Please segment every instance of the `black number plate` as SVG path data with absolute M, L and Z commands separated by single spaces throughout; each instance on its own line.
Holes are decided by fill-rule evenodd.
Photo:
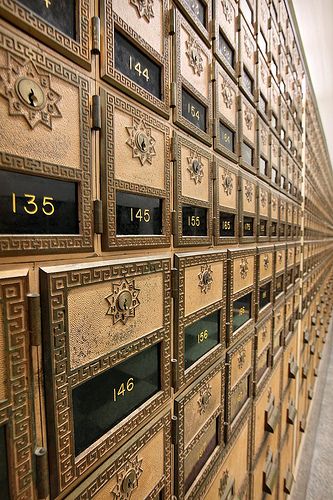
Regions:
M 236 151 L 235 150 L 235 133 L 221 122 L 220 123 L 220 142 L 222 146 L 223 146 L 232 152 Z
M 253 164 L 253 149 L 245 143 L 243 141 L 242 146 L 242 157 L 245 162 L 252 166 Z
M 182 230 L 183 236 L 207 236 L 207 210 L 206 208 L 191 206 L 183 206 L 182 211 Z
M 245 69 L 243 72 L 243 78 L 245 89 L 251 94 L 253 94 L 253 80 L 247 72 Z
M 205 18 L 205 7 L 202 1 L 198 0 L 185 0 L 191 9 L 193 13 L 198 19 L 201 23 L 204 27 L 206 23 Z
M 157 98 L 161 100 L 162 98 L 161 81 L 161 67 L 144 54 L 142 51 L 137 48 L 124 36 L 119 32 L 115 30 L 114 36 L 115 56 L 115 65 L 116 69 Z
M 284 286 L 284 277 L 285 276 L 281 275 L 280 276 L 276 278 L 275 292 L 275 296 L 279 295 L 283 290 Z
M 6 441 L 5 430 L 5 426 L 0 426 L 0 458 L 1 456 L 0 463 L 0 479 L 1 495 L 1 499 L 6 500 L 10 500 L 9 491 L 9 484 L 8 471 L 7 456 Z
M 24 5 L 54 27 L 74 39 L 76 38 L 76 0 L 20 0 L 20 3 Z
M 206 353 L 219 343 L 220 312 L 217 311 L 209 315 L 190 325 L 185 328 L 185 369 L 189 368 L 192 364 L 202 357 Z
M 269 282 L 259 288 L 259 309 L 261 309 L 271 302 L 271 282 Z
M 76 456 L 93 443 L 124 418 L 159 391 L 161 386 L 160 377 L 160 352 L 159 343 L 140 353 L 73 389 L 72 393 L 74 429 L 75 452 Z
M 244 324 L 251 318 L 251 307 L 252 293 L 248 293 L 248 294 L 240 298 L 233 302 L 233 333 Z
M 277 236 L 277 222 L 272 222 L 271 225 L 271 235 L 273 236 Z
M 267 221 L 265 220 L 260 220 L 260 236 L 267 236 Z
M 267 102 L 265 98 L 260 93 L 259 100 L 259 109 L 262 113 L 266 115 L 267 111 Z
M 225 58 L 227 63 L 233 68 L 234 68 L 234 50 L 223 35 L 220 32 L 219 41 L 219 49 L 221 53 Z
M 0 234 L 79 234 L 77 187 L 76 183 L 36 176 L 0 170 Z
M 200 129 L 205 132 L 207 131 L 206 120 L 206 107 L 201 104 L 201 103 L 185 90 L 182 88 L 182 114 L 184 118 Z
M 235 214 L 232 214 L 220 212 L 220 236 L 225 237 L 234 237 L 235 235 Z
M 121 192 L 117 192 L 116 197 L 116 231 L 117 235 L 162 235 L 162 200 L 158 198 L 136 195 L 129 193 Z
M 243 235 L 246 237 L 250 237 L 254 235 L 253 224 L 254 226 L 253 218 L 251 217 L 244 217 L 243 220 Z

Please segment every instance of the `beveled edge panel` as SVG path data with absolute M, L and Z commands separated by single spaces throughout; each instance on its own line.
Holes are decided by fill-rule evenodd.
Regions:
M 241 498 L 245 493 L 249 485 L 249 478 L 248 473 L 250 465 L 251 455 L 251 449 L 250 445 L 251 439 L 251 413 L 245 413 L 237 428 L 231 436 L 224 448 L 222 453 L 220 453 L 217 459 L 214 463 L 212 467 L 203 474 L 202 486 L 194 490 L 191 500 L 203 500 L 205 497 L 205 493 L 212 482 L 222 463 L 233 449 L 235 442 L 246 425 L 248 425 L 247 459 L 247 465 L 248 469 L 245 480 L 240 489 L 241 490 L 237 492 Z
M 173 131 L 174 163 L 175 168 L 174 183 L 174 206 L 176 210 L 176 218 L 174 230 L 174 246 L 180 247 L 185 246 L 191 246 L 211 244 L 213 229 L 213 197 L 212 174 L 212 156 L 211 152 L 198 145 L 187 138 L 181 135 L 177 132 Z M 208 171 L 208 180 L 209 198 L 208 202 L 185 196 L 182 195 L 181 156 L 181 144 L 190 149 L 194 150 L 201 156 L 207 158 L 209 164 Z M 205 208 L 207 209 L 207 236 L 184 236 L 182 229 L 182 212 L 181 208 L 182 204 Z
M 180 35 L 182 22 L 184 23 L 195 40 L 196 36 L 202 46 L 201 49 L 205 51 L 209 62 L 208 74 L 211 74 L 212 57 L 210 52 L 199 37 L 193 30 L 191 26 L 178 10 L 174 10 L 175 22 L 175 32 L 172 43 L 173 47 L 172 53 L 173 57 L 173 77 L 176 77 L 175 87 L 175 97 L 176 101 L 173 108 L 173 122 L 190 134 L 200 140 L 208 146 L 212 146 L 212 138 L 211 134 L 213 113 L 212 98 L 212 82 L 210 77 L 208 82 L 208 98 L 206 98 L 186 79 L 181 75 L 181 57 L 185 57 L 180 48 Z M 206 131 L 202 130 L 183 117 L 182 112 L 182 92 L 183 84 L 185 89 L 197 99 L 200 104 L 206 108 Z
M 238 177 L 239 171 L 236 165 L 230 165 L 229 163 L 225 163 L 223 158 L 219 156 L 215 156 L 214 159 L 216 171 L 214 175 L 213 196 L 213 206 L 214 218 L 213 222 L 214 226 L 214 233 L 215 245 L 228 244 L 237 242 L 239 234 L 239 198 Z M 236 208 L 232 209 L 228 207 L 224 207 L 220 203 L 219 190 L 219 186 L 218 182 L 219 178 L 219 171 L 220 167 L 229 170 L 235 174 L 236 178 L 236 182 L 234 188 L 236 191 Z M 220 213 L 222 210 L 226 213 L 235 214 L 235 237 L 220 237 Z M 231 189 L 227 184 L 224 188 L 226 193 Z
M 170 289 L 171 284 L 170 273 L 170 258 L 147 258 L 144 262 L 139 259 L 100 262 L 88 264 L 76 264 L 41 268 L 40 273 L 44 360 L 45 384 L 47 384 L 46 401 L 48 428 L 49 461 L 52 472 L 51 491 L 54 496 L 67 488 L 91 467 L 98 464 L 127 439 L 150 418 L 170 398 L 170 336 L 171 318 Z M 66 315 L 67 290 L 72 288 L 110 281 L 118 277 L 142 275 L 162 271 L 164 275 L 164 327 L 142 338 L 76 369 L 70 370 L 68 336 L 68 319 Z M 73 437 L 73 423 L 71 403 L 71 390 L 79 384 L 132 357 L 157 343 L 161 343 L 160 362 L 161 390 L 106 433 L 96 443 L 91 445 L 75 459 Z
M 2 29 L 0 44 L 3 49 L 26 60 L 30 60 L 39 67 L 78 88 L 80 99 L 80 135 L 81 169 L 77 169 L 56 164 L 47 163 L 2 152 L 0 158 L 0 165 L 2 169 L 17 172 L 43 176 L 63 180 L 70 180 L 79 183 L 79 197 L 78 217 L 80 221 L 80 234 L 74 236 L 58 235 L 34 235 L 30 236 L 22 235 L 0 235 L 0 248 L 3 256 L 7 255 L 64 253 L 75 252 L 87 252 L 93 249 L 92 183 L 91 149 L 90 102 L 90 82 L 84 76 L 50 56 L 47 52 L 42 51 L 35 46 L 29 45 L 17 36 L 6 30 Z
M 205 253 L 188 253 L 184 254 L 178 253 L 174 255 L 174 259 L 175 267 L 178 271 L 175 286 L 176 293 L 175 298 L 177 305 L 174 309 L 174 337 L 175 349 L 174 354 L 177 359 L 177 388 L 195 379 L 200 373 L 208 368 L 222 353 L 225 348 L 226 338 L 225 321 L 226 323 L 227 265 L 227 250 L 219 250 Z M 194 266 L 212 263 L 221 261 L 223 264 L 223 299 L 216 302 L 187 316 L 185 314 L 185 271 L 186 267 Z M 184 336 L 185 326 L 186 326 L 220 309 L 220 344 L 204 355 L 191 367 L 185 371 L 185 341 Z
M 5 338 L 6 366 L 0 369 L 6 369 L 8 375 L 5 381 L 8 397 L 0 403 L 0 425 L 8 424 L 5 432 L 8 458 L 8 472 L 10 492 L 14 499 L 31 500 L 35 498 L 35 491 L 33 483 L 34 460 L 33 453 L 34 438 L 32 426 L 33 422 L 33 410 L 31 402 L 32 391 L 31 386 L 31 369 L 29 365 L 30 357 L 28 323 L 28 306 L 26 296 L 28 289 L 28 272 L 18 271 L 10 277 L 3 277 L 0 272 L 0 306 L 3 312 L 3 331 Z
M 30 35 L 32 35 L 58 52 L 66 56 L 86 69 L 91 69 L 91 35 L 90 33 L 91 25 L 90 21 L 91 17 L 91 0 L 77 0 L 76 12 L 78 15 L 76 19 L 76 28 L 78 31 L 77 41 L 56 28 L 29 9 L 15 0 L 0 0 L 0 14 L 7 20 L 22 29 Z
M 209 47 L 211 46 L 210 38 L 211 38 L 210 20 L 212 19 L 212 0 L 201 0 L 201 3 L 204 3 L 206 9 L 205 13 L 207 28 L 202 25 L 193 14 L 192 10 L 188 3 L 184 0 L 174 0 L 177 5 L 181 10 L 185 16 L 188 21 L 192 24 L 194 28 Z
M 102 0 L 100 8 L 102 40 L 104 45 L 101 55 L 101 73 L 102 79 L 112 84 L 143 104 L 168 119 L 170 111 L 170 79 L 169 56 L 169 36 L 167 0 L 161 0 L 163 8 L 164 20 L 164 34 L 163 57 L 118 16 L 112 9 L 112 0 Z M 161 87 L 163 100 L 157 98 L 127 77 L 115 68 L 114 53 L 114 26 L 117 25 L 126 36 L 141 50 L 143 49 L 153 61 L 157 63 L 162 69 Z
M 89 499 L 93 498 L 98 491 L 105 486 L 119 468 L 123 466 L 126 466 L 131 455 L 137 454 L 139 450 L 145 446 L 155 436 L 163 429 L 164 439 L 164 450 L 163 456 L 165 467 L 163 478 L 150 493 L 147 499 L 155 499 L 161 489 L 164 488 L 165 499 L 171 497 L 171 415 L 169 410 L 168 412 L 155 418 L 152 422 L 147 425 L 136 435 L 113 455 L 103 463 L 101 467 L 91 474 L 77 489 L 72 492 L 68 498 L 79 500 Z M 119 479 L 123 479 L 121 475 Z
M 124 96 L 112 93 L 112 89 L 101 88 L 102 112 L 101 155 L 101 175 L 104 227 L 102 238 L 102 246 L 104 251 L 111 251 L 118 248 L 132 248 L 161 247 L 169 245 L 171 232 L 170 221 L 170 138 L 170 129 L 168 125 L 160 120 L 160 118 L 138 107 Z M 164 166 L 165 186 L 163 190 L 115 179 L 114 170 L 114 139 L 113 110 L 114 106 L 128 111 L 131 116 L 142 118 L 148 123 L 154 125 L 165 134 L 165 162 Z M 164 234 L 160 236 L 117 236 L 116 231 L 116 190 L 162 198 L 164 206 L 162 217 L 162 226 L 164 230 Z
M 219 428 L 217 429 L 218 447 L 219 453 L 223 445 L 223 437 L 222 433 L 223 423 L 224 401 L 224 369 L 225 363 L 223 358 L 217 362 L 204 374 L 189 386 L 187 390 L 175 399 L 175 412 L 177 416 L 178 433 L 177 450 L 175 454 L 175 468 L 177 480 L 176 483 L 176 490 L 178 498 L 184 498 L 184 472 L 185 450 L 184 434 L 185 430 L 185 424 L 184 420 L 186 403 L 199 391 L 200 386 L 205 387 L 210 379 L 212 379 L 217 373 L 221 372 L 221 397 L 219 406 L 200 429 L 189 444 L 187 450 L 192 448 L 214 420 L 219 419 Z M 195 491 L 199 488 L 203 481 L 203 478 L 210 468 L 206 465 L 216 453 L 215 449 L 205 464 L 200 472 L 199 480 L 195 479 Z M 191 490 L 191 497 L 193 492 Z

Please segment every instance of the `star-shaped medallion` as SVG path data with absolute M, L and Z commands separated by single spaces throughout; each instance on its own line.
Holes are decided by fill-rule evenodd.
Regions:
M 154 13 L 153 8 L 154 0 L 130 0 L 131 5 L 132 5 L 136 8 L 138 13 L 140 17 L 144 17 L 149 23 L 152 17 L 154 17 Z
M 197 285 L 201 288 L 201 292 L 207 293 L 210 289 L 213 281 L 211 265 L 205 265 L 201 266 L 201 271 L 198 276 L 199 280 L 199 285 Z
M 143 472 L 142 465 L 143 459 L 139 459 L 137 455 L 127 461 L 125 466 L 117 474 L 117 482 L 113 489 L 110 492 L 113 500 L 129 500 L 131 497 L 133 492 L 138 486 L 138 481 Z
M 112 282 L 112 293 L 105 298 L 110 306 L 106 314 L 113 316 L 113 325 L 120 321 L 125 325 L 129 318 L 135 316 L 135 310 L 140 304 L 138 297 L 140 290 L 135 287 L 135 281 L 124 278 L 119 282 Z
M 146 162 L 152 165 L 152 157 L 157 155 L 154 147 L 156 140 L 152 137 L 151 132 L 151 128 L 147 127 L 147 126 L 143 119 L 133 118 L 133 127 L 126 127 L 129 137 L 126 142 L 132 149 L 133 158 L 138 158 L 143 166 Z
M 188 163 L 187 170 L 189 171 L 191 179 L 193 179 L 195 183 L 196 184 L 201 183 L 202 179 L 204 175 L 203 165 L 201 159 L 201 155 L 199 155 L 197 151 L 191 149 L 190 154 L 190 156 L 186 158 Z
M 186 54 L 188 58 L 189 64 L 192 69 L 194 73 L 200 76 L 203 71 L 203 59 L 201 54 L 201 50 L 197 42 L 194 38 L 189 35 L 189 38 L 187 42 L 186 40 Z

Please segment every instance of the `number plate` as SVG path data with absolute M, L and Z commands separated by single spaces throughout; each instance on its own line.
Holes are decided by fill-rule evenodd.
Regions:
M 206 353 L 219 343 L 220 317 L 220 311 L 215 311 L 215 312 L 186 327 L 185 330 L 185 370 L 189 367 Z
M 208 210 L 205 208 L 193 206 L 183 206 L 182 211 L 182 230 L 183 236 L 207 236 L 207 214 Z
M 268 283 L 264 285 L 259 288 L 259 309 L 261 309 L 271 302 L 271 282 L 268 282 Z
M 245 237 L 249 237 L 254 235 L 254 226 L 253 228 L 254 221 L 252 217 L 244 217 L 243 220 L 243 234 Z
M 281 275 L 280 276 L 276 278 L 275 292 L 275 296 L 279 295 L 283 290 L 284 286 L 284 277 L 285 276 Z
M 12 172 L 1 170 L 0 175 L 0 211 L 1 215 L 0 226 L 0 234 L 77 234 L 79 231 L 78 212 L 77 187 L 76 183 Z
M 78 455 L 124 418 L 155 394 L 160 390 L 159 345 L 157 344 L 135 356 L 78 386 L 72 391 L 75 448 L 75 455 Z
M 220 32 L 219 41 L 219 49 L 221 53 L 225 58 L 228 64 L 233 68 L 235 67 L 235 63 L 234 50 L 223 35 Z
M 272 221 L 271 226 L 271 235 L 275 237 L 277 236 L 277 222 Z
M 253 94 L 253 80 L 244 68 L 243 73 L 243 81 L 245 89 L 251 94 Z
M 207 131 L 206 116 L 206 107 L 204 106 L 196 99 L 190 94 L 186 90 L 182 89 L 182 113 L 183 117 L 189 121 L 194 125 L 200 129 L 205 132 Z
M 200 22 L 204 27 L 206 25 L 205 12 L 205 7 L 202 1 L 200 0 L 185 0 L 191 9 L 191 11 L 194 15 Z
M 265 98 L 260 93 L 259 100 L 259 111 L 266 115 L 267 111 L 267 102 Z
M 248 164 L 252 166 L 253 164 L 253 148 L 252 148 L 245 143 L 243 141 L 242 146 L 242 157 L 244 161 Z
M 224 213 L 220 212 L 220 236 L 223 237 L 234 237 L 235 235 L 235 214 Z
M 150 59 L 124 36 L 119 32 L 115 30 L 114 36 L 115 52 L 115 65 L 116 69 L 157 98 L 161 100 L 162 98 L 161 83 L 161 67 Z
M 267 236 L 267 221 L 265 220 L 260 220 L 260 236 Z
M 26 6 L 47 22 L 75 40 L 76 35 L 76 0 L 20 0 L 20 3 Z
M 6 439 L 5 435 L 6 429 L 4 425 L 0 427 L 0 454 L 1 458 L 0 463 L 0 475 L 1 495 L 2 500 L 10 500 L 9 489 L 8 464 L 7 458 Z
M 233 333 L 244 324 L 251 318 L 251 307 L 252 293 L 249 293 L 244 296 L 240 298 L 233 302 Z
M 232 152 L 235 152 L 235 133 L 221 122 L 220 123 L 220 142 L 222 146 L 223 146 Z
M 137 195 L 121 192 L 117 192 L 116 197 L 116 221 L 117 227 L 116 231 L 117 235 L 162 235 L 162 200 L 160 199 Z

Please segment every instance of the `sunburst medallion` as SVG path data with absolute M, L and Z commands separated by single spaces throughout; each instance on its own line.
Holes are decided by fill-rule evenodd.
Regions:
M 245 195 L 248 202 L 249 203 L 251 203 L 253 199 L 253 184 L 247 181 L 246 180 L 245 187 Z
M 199 280 L 199 285 L 197 285 L 201 288 L 201 292 L 206 293 L 210 290 L 213 279 L 212 275 L 213 271 L 212 272 L 211 265 L 205 265 L 201 266 L 201 271 L 198 276 Z
M 269 264 L 269 258 L 268 254 L 265 254 L 264 259 L 263 257 L 263 261 L 264 269 L 267 270 L 268 270 Z
M 233 18 L 233 11 L 230 3 L 229 0 L 222 0 L 221 2 L 224 15 L 226 20 L 229 24 L 232 22 Z
M 188 167 L 187 165 L 187 170 L 189 171 L 191 179 L 193 179 L 194 180 L 195 184 L 201 183 L 202 179 L 204 175 L 203 165 L 201 159 L 201 155 L 199 155 L 197 151 L 193 150 L 190 151 L 190 156 L 187 157 Z
M 131 5 L 132 5 L 136 8 L 140 18 L 143 17 L 149 22 L 154 16 L 153 6 L 154 4 L 154 0 L 130 0 Z
M 0 67 L 0 94 L 8 100 L 9 108 L 8 112 L 10 116 L 23 116 L 32 129 L 40 123 L 48 128 L 52 129 L 52 120 L 55 118 L 61 118 L 62 116 L 58 107 L 61 96 L 52 89 L 50 75 L 40 73 L 33 61 L 29 60 L 22 62 L 9 54 L 6 67 Z
M 246 357 L 246 352 L 244 348 L 239 352 L 239 354 L 237 360 L 238 361 L 238 365 L 239 369 L 242 369 L 245 363 Z
M 138 486 L 138 481 L 143 472 L 142 465 L 143 459 L 139 459 L 137 455 L 135 457 L 127 461 L 125 467 L 117 473 L 117 482 L 116 484 L 110 493 L 113 500 L 129 500 L 131 497 L 133 492 Z
M 247 276 L 249 268 L 248 261 L 246 257 L 244 257 L 241 259 L 240 266 L 240 275 L 242 279 L 245 279 Z
M 126 127 L 129 137 L 126 142 L 132 149 L 133 158 L 138 158 L 143 166 L 146 162 L 152 165 L 152 160 L 153 156 L 156 156 L 155 145 L 156 140 L 152 137 L 151 130 L 146 124 L 143 119 L 133 118 L 133 127 Z
M 186 54 L 188 58 L 189 64 L 192 69 L 194 73 L 200 76 L 203 71 L 203 59 L 201 54 L 201 50 L 197 42 L 193 37 L 189 36 L 188 42 L 187 40 L 186 43 Z
M 224 191 L 228 197 L 231 194 L 233 190 L 233 179 L 229 172 L 228 171 L 224 171 L 224 172 L 222 175 L 222 184 Z
M 129 318 L 135 316 L 135 310 L 140 304 L 138 297 L 140 290 L 135 287 L 135 281 L 124 278 L 119 282 L 112 282 L 112 292 L 109 296 L 105 297 L 110 306 L 106 314 L 113 316 L 113 325 L 120 321 L 125 325 Z
M 221 84 L 221 88 L 223 101 L 225 105 L 228 109 L 231 109 L 233 104 L 233 97 L 231 89 L 226 79 L 223 79 L 222 83 Z
M 202 414 L 206 412 L 209 402 L 210 399 L 212 395 L 212 386 L 206 383 L 201 389 L 200 391 L 200 395 L 198 401 L 198 409 L 200 414 Z

